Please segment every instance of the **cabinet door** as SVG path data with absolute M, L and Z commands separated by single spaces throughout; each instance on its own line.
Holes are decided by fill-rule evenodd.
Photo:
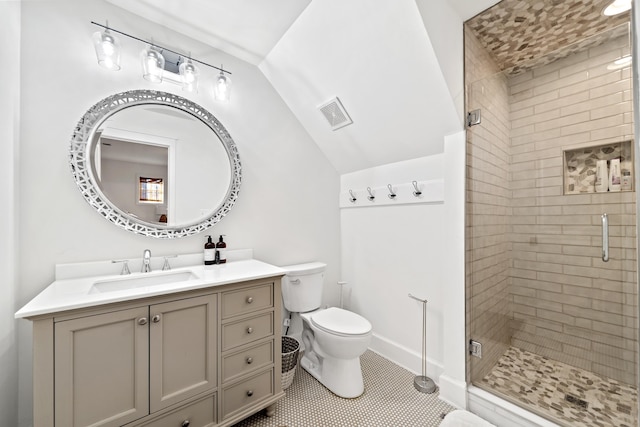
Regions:
M 148 414 L 148 306 L 59 322 L 55 324 L 55 425 L 69 427 L 91 426 L 96 427 L 119 426 L 142 417 Z
M 154 412 L 187 398 L 216 387 L 216 295 L 213 294 L 150 306 L 150 411 Z

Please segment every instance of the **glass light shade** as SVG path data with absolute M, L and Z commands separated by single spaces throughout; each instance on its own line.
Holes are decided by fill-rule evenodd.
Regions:
M 161 52 L 153 47 L 151 47 L 142 51 L 141 56 L 141 61 L 143 72 L 143 78 L 154 83 L 162 83 L 165 60 Z
M 632 0 L 615 0 L 608 5 L 603 11 L 603 15 L 608 16 L 613 16 L 627 11 L 631 9 L 632 5 Z
M 198 68 L 194 65 L 190 59 L 186 61 L 182 62 L 179 66 L 179 72 L 182 82 L 182 87 L 184 91 L 193 92 L 197 92 L 198 80 L 199 72 Z
M 97 58 L 99 64 L 105 68 L 116 71 L 121 69 L 120 64 L 120 47 L 118 42 L 108 30 L 101 32 L 100 31 L 93 34 L 92 38 Z
M 230 98 L 231 79 L 227 76 L 221 71 L 214 83 L 214 96 L 217 101 L 228 102 Z

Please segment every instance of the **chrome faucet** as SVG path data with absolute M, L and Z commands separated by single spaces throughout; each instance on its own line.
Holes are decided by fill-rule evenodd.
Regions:
M 142 267 L 141 272 L 145 273 L 147 272 L 151 272 L 150 259 L 151 261 L 151 252 L 149 249 L 145 249 L 143 253 Z

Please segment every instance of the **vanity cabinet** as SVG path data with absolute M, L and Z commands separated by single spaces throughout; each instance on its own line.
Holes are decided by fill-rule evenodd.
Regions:
M 108 304 L 34 317 L 34 427 L 122 426 L 181 427 L 230 426 L 264 408 L 272 412 L 276 402 L 284 395 L 281 385 L 280 330 L 281 305 L 280 276 L 122 302 Z
M 216 294 L 210 294 L 118 311 L 57 321 L 54 325 L 55 341 L 54 349 L 55 371 L 55 423 L 62 426 L 119 426 L 160 410 L 180 401 L 207 391 L 212 391 L 216 386 Z

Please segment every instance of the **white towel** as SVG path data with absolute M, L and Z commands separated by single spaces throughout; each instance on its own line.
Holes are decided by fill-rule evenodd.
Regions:
M 462 410 L 455 410 L 450 413 L 446 415 L 443 421 L 440 425 L 440 427 L 495 427 L 494 425 L 484 420 L 478 416 L 470 412 Z

